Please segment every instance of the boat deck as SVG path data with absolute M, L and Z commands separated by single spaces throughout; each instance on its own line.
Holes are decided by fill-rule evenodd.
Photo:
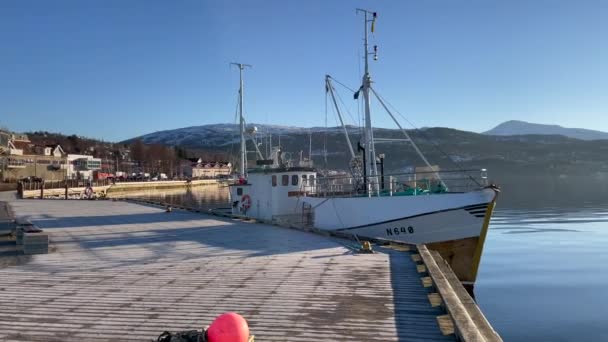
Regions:
M 350 241 L 268 225 L 236 221 L 185 211 L 164 212 L 161 208 L 124 202 L 105 201 L 19 200 L 10 202 L 16 217 L 25 217 L 49 234 L 51 242 L 50 253 L 21 259 L 19 265 L 0 268 L 0 340 L 32 341 L 135 340 L 151 341 L 163 331 L 199 329 L 209 324 L 215 316 L 227 311 L 236 311 L 246 318 L 257 341 L 438 341 L 455 340 L 454 335 L 443 336 L 435 318 L 443 313 L 439 307 L 431 307 L 415 264 L 408 253 L 384 248 L 374 254 L 355 254 Z

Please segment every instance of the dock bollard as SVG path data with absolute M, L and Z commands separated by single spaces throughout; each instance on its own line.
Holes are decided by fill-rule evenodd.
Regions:
M 370 242 L 368 241 L 363 241 L 359 250 L 360 253 L 373 253 L 373 250 Z

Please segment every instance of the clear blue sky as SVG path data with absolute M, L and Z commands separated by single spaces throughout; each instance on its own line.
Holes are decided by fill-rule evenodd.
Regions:
M 505 120 L 515 119 L 608 131 L 608 1 L 488 1 L 484 0 L 374 1 L 154 1 L 148 0 L 54 1 L 0 0 L 0 124 L 17 131 L 44 130 L 119 140 L 159 130 L 234 120 L 238 72 L 227 65 L 234 60 L 255 65 L 246 72 L 246 114 L 249 122 L 307 126 L 324 126 L 324 76 L 327 72 L 355 89 L 358 85 L 362 27 L 361 18 L 355 15 L 354 7 L 367 7 L 379 13 L 374 43 L 379 46 L 380 60 L 371 65 L 376 88 L 417 126 L 444 126 L 474 131 L 484 131 Z M 373 119 L 376 126 L 393 127 L 387 116 L 376 109 Z M 341 95 L 356 116 L 357 106 L 343 90 Z

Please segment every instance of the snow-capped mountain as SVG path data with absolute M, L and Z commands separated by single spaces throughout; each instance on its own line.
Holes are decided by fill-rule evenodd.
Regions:
M 141 139 L 145 144 L 151 144 L 156 143 L 165 145 L 180 146 L 192 146 L 201 147 L 210 146 L 219 147 L 239 142 L 239 126 L 236 124 L 230 124 L 222 123 L 188 127 L 151 133 L 138 137 L 129 140 Z M 326 132 L 331 133 L 343 133 L 342 127 L 331 127 L 327 128 L 321 127 L 304 128 L 302 127 L 258 124 L 247 124 L 248 129 L 257 128 L 257 135 L 262 137 L 270 135 L 276 138 L 281 135 L 301 134 Z M 348 126 L 349 133 L 358 133 L 360 129 L 358 127 Z
M 520 130 L 511 135 L 499 135 L 481 134 L 447 128 L 434 127 L 421 130 L 411 130 L 407 132 L 429 160 L 445 169 L 454 169 L 454 163 L 464 168 L 486 168 L 506 175 L 531 173 L 537 175 L 545 173 L 576 174 L 582 172 L 608 172 L 608 167 L 605 161 L 605 152 L 608 148 L 608 140 L 592 140 L 588 141 L 571 138 L 551 132 L 547 135 L 539 134 L 520 135 L 528 132 Z M 326 169 L 343 170 L 348 167 L 351 156 L 341 127 L 318 127 L 308 128 L 288 126 L 249 124 L 248 128 L 257 127 L 259 148 L 264 156 L 269 155 L 270 147 L 280 146 L 295 159 L 298 154 L 312 157 L 316 165 Z M 223 154 L 228 158 L 236 158 L 239 141 L 239 130 L 237 124 L 212 124 L 157 132 L 137 137 L 122 143 L 128 143 L 140 138 L 145 144 L 160 144 L 190 149 L 197 153 L 204 151 Z M 389 142 L 378 143 L 375 151 L 386 155 L 385 164 L 386 170 L 403 171 L 404 166 L 418 166 L 424 164 L 409 143 L 403 141 L 403 133 L 397 129 L 375 128 L 374 133 L 375 138 L 387 138 Z M 351 143 L 356 154 L 360 154 L 356 144 L 362 140 L 360 127 L 349 126 L 348 130 Z M 253 144 L 248 140 L 248 151 L 254 151 Z M 264 138 L 271 134 L 272 140 Z
M 578 128 L 568 128 L 557 125 L 538 124 L 515 120 L 511 120 L 502 123 L 490 130 L 482 133 L 488 135 L 510 136 L 517 135 L 561 135 L 572 138 L 583 140 L 591 140 L 608 139 L 608 133 L 600 131 Z

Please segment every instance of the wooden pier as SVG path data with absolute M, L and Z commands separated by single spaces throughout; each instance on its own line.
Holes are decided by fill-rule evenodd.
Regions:
M 459 339 L 467 341 L 500 341 L 472 300 L 451 281 L 449 269 L 421 246 L 374 246 L 375 254 L 357 253 L 357 246 L 350 240 L 264 224 L 233 220 L 182 210 L 168 213 L 161 207 L 118 201 L 51 201 L 17 200 L 10 203 L 16 216 L 27 219 L 50 235 L 50 254 L 28 256 L 15 265 L 0 269 L 0 340 L 29 341 L 107 341 L 128 340 L 149 341 L 165 330 L 199 329 L 210 323 L 215 316 L 227 311 L 237 311 L 246 318 L 257 341 L 447 341 Z

